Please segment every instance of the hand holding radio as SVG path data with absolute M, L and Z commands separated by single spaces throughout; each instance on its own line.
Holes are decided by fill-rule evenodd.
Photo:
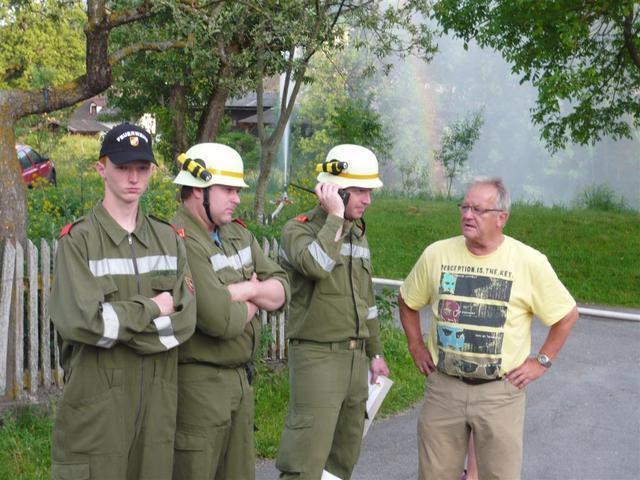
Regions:
M 315 188 L 315 192 L 318 197 L 320 204 L 327 213 L 344 218 L 345 203 L 339 193 L 339 188 L 336 184 L 322 183 L 318 183 Z

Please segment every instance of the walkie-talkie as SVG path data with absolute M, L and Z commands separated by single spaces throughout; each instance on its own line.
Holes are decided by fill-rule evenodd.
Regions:
M 346 207 L 349 200 L 350 193 L 347 191 L 343 189 L 338 189 L 338 195 L 342 198 L 344 206 Z M 304 191 L 311 193 L 315 195 L 315 191 L 306 187 L 293 183 L 289 183 L 289 185 Z

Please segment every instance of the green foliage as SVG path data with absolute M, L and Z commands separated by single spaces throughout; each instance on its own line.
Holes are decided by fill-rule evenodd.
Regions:
M 379 113 L 372 109 L 371 102 L 360 99 L 348 100 L 338 105 L 334 111 L 330 113 L 326 127 L 328 137 L 332 139 L 335 144 L 349 143 L 368 146 L 373 149 L 382 157 L 387 156 L 390 143 L 384 132 Z
M 640 125 L 640 104 L 637 100 L 637 92 L 640 85 L 640 14 L 638 3 L 632 0 L 613 2 L 606 0 L 587 2 L 496 2 L 488 0 L 471 0 L 463 2 L 452 0 L 440 0 L 435 5 L 435 16 L 446 32 L 451 31 L 467 42 L 474 40 L 482 47 L 491 47 L 502 53 L 503 57 L 512 64 L 514 73 L 521 75 L 522 81 L 530 81 L 538 91 L 538 99 L 532 115 L 533 121 L 542 127 L 542 136 L 551 152 L 564 148 L 569 141 L 581 144 L 594 143 L 607 135 L 616 139 L 631 136 Z
M 594 184 L 579 192 L 576 203 L 579 208 L 585 208 L 591 210 L 607 212 L 622 212 L 630 210 L 624 198 L 618 197 L 615 191 L 607 185 L 603 184 Z
M 233 131 L 231 130 L 220 133 L 215 141 L 230 146 L 237 150 L 242 157 L 245 171 L 258 169 L 260 158 L 260 147 L 256 137 L 247 133 L 239 131 Z
M 463 119 L 455 121 L 445 129 L 441 142 L 440 148 L 434 151 L 434 156 L 436 161 L 441 163 L 444 168 L 447 181 L 447 197 L 450 198 L 452 184 L 455 178 L 460 175 L 466 163 L 475 143 L 478 139 L 480 134 L 480 130 L 483 124 L 483 111 L 478 111 Z
M 42 88 L 67 81 L 79 75 L 84 69 L 84 58 L 85 54 L 83 28 L 85 19 L 83 7 L 83 2 L 74 0 L 62 2 L 58 0 L 45 0 L 36 2 L 1 2 L 0 7 L 0 46 L 0 89 L 18 88 L 23 89 Z
M 261 457 L 274 458 L 276 455 L 287 409 L 289 390 L 288 372 L 285 366 L 277 364 L 270 366 L 260 361 L 257 365 L 257 371 L 255 387 L 255 396 L 256 400 L 255 411 L 255 422 L 257 429 L 255 435 L 257 455 Z
M 15 412 L 5 411 L 0 417 L 0 480 L 45 480 L 50 478 L 50 441 L 53 422 L 48 412 L 36 407 L 23 407 Z
M 171 38 L 178 36 L 196 38 L 195 44 L 180 52 L 174 51 L 150 55 L 142 52 L 114 69 L 117 87 L 110 99 L 129 116 L 139 115 L 145 111 L 155 113 L 163 135 L 160 147 L 164 153 L 170 153 L 170 145 L 177 135 L 172 124 L 177 109 L 182 105 L 187 115 L 185 126 L 187 140 L 190 144 L 201 137 L 205 117 L 218 114 L 209 110 L 212 100 L 221 96 L 235 97 L 256 89 L 256 85 L 275 74 L 285 73 L 299 85 L 314 78 L 307 70 L 308 61 L 320 52 L 332 55 L 342 49 L 348 37 L 355 48 L 370 53 L 361 70 L 371 71 L 391 53 L 407 55 L 416 51 L 428 58 L 434 51 L 430 30 L 416 20 L 422 13 L 426 19 L 430 4 L 424 0 L 406 2 L 401 6 L 389 6 L 381 0 L 347 3 L 336 9 L 334 2 L 288 0 L 277 2 L 220 2 L 211 9 L 189 8 L 181 3 L 166 2 L 156 10 L 155 18 L 141 26 L 124 26 L 112 35 L 117 45 L 129 45 L 132 41 Z M 351 127 L 350 116 L 361 123 L 360 130 L 376 128 L 380 121 L 375 116 L 361 117 L 357 113 L 371 110 L 368 104 L 344 107 L 335 122 L 342 120 Z M 281 128 L 264 134 L 265 150 L 261 153 L 266 157 L 276 149 L 280 140 Z M 289 118 L 287 112 L 279 117 L 280 125 Z M 269 163 L 263 161 L 259 168 L 270 168 Z M 178 92 L 184 93 L 184 102 L 180 102 Z M 250 166 L 258 164 L 249 156 Z M 387 70 L 391 66 L 386 63 L 381 69 Z M 358 142 L 372 143 L 366 138 Z
M 312 189 L 315 184 L 315 165 L 324 160 L 327 153 L 333 146 L 343 143 L 351 143 L 365 146 L 373 150 L 381 162 L 385 161 L 389 154 L 391 139 L 381 123 L 380 113 L 374 108 L 375 96 L 371 75 L 366 75 L 367 63 L 363 61 L 358 52 L 352 44 L 346 43 L 342 50 L 334 52 L 332 56 L 321 54 L 315 56 L 310 66 L 309 73 L 314 79 L 305 89 L 301 97 L 293 129 L 295 141 L 291 176 L 295 182 Z M 300 198 L 308 205 L 316 202 L 303 199 L 313 197 L 301 191 L 290 189 L 290 194 Z
M 47 185 L 28 191 L 27 206 L 29 215 L 28 232 L 28 237 L 33 240 L 41 238 L 51 239 L 57 237 L 61 227 L 84 215 L 101 197 L 103 191 L 102 182 L 93 166 L 97 160 L 100 146 L 97 138 L 81 136 L 71 136 L 67 135 L 51 141 L 56 144 L 51 152 L 50 157 L 54 162 L 57 174 L 57 187 Z

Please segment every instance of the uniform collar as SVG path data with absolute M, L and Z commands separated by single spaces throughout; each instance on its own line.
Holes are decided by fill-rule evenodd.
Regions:
M 196 238 L 201 242 L 205 237 L 209 243 L 215 244 L 212 235 L 192 213 L 182 205 L 179 209 L 177 215 L 181 216 L 185 224 L 185 236 Z M 218 235 L 223 245 L 226 240 L 233 240 L 241 237 L 240 232 L 244 227 L 242 227 L 232 222 L 221 227 L 217 227 Z
M 103 206 L 101 200 L 94 208 L 94 213 L 99 223 L 107 234 L 116 245 L 120 245 L 128 236 L 128 232 L 121 227 Z M 144 215 L 139 205 L 138 207 L 136 226 L 132 234 L 140 243 L 147 247 L 149 246 L 149 235 L 147 223 Z
M 186 237 L 197 239 L 201 241 L 204 237 L 212 241 L 210 234 L 199 219 L 194 215 L 183 205 L 181 205 L 176 213 L 176 217 L 184 223 L 184 227 Z

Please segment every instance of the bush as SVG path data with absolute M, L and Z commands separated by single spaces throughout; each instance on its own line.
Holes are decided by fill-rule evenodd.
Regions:
M 590 210 L 610 212 L 624 212 L 630 209 L 625 200 L 622 196 L 618 198 L 615 191 L 609 186 L 605 184 L 593 184 L 587 187 L 579 193 L 577 198 L 576 203 L 579 208 L 584 208 Z

